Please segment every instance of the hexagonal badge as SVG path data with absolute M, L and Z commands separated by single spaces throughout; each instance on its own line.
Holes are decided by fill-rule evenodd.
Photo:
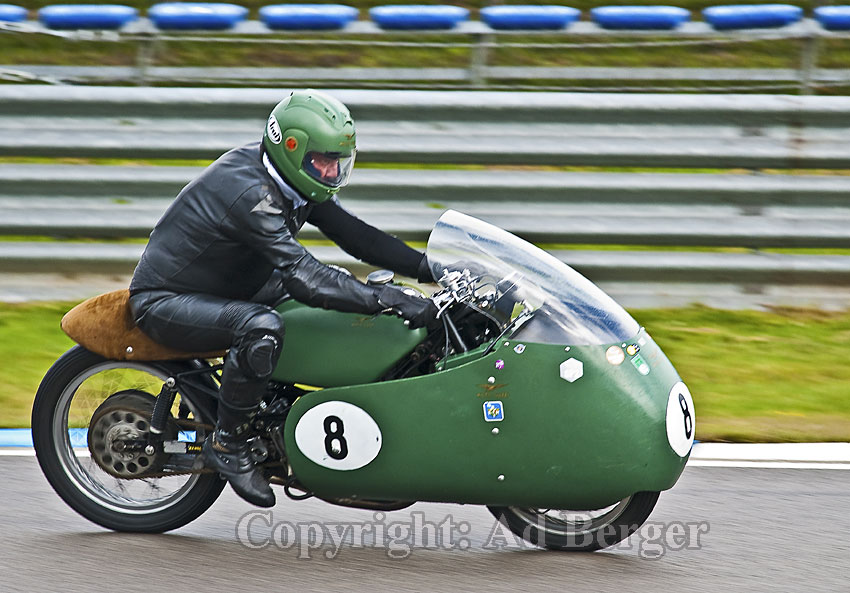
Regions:
M 583 363 L 575 358 L 571 358 L 561 363 L 559 369 L 561 378 L 571 383 L 575 381 L 583 376 Z

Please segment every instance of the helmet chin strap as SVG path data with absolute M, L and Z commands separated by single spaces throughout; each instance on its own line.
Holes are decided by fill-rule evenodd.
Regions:
M 286 198 L 290 200 L 293 204 L 294 208 L 298 208 L 307 204 L 309 202 L 304 198 L 292 187 L 288 184 L 279 173 L 269 158 L 265 150 L 262 150 L 262 161 L 267 171 L 274 180 L 279 188 Z

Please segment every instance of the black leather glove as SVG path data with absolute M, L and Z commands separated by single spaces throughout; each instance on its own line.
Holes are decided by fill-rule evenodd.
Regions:
M 423 254 L 422 258 L 419 264 L 417 272 L 417 280 L 422 283 L 433 283 L 436 281 L 433 275 L 426 255 Z
M 378 302 L 381 307 L 392 310 L 408 321 L 408 325 L 412 329 L 429 326 L 436 323 L 437 308 L 431 299 L 413 295 L 409 295 L 397 288 L 390 286 L 384 286 L 378 293 Z

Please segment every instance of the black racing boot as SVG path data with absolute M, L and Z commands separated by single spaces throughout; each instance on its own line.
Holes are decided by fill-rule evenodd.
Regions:
M 275 503 L 275 497 L 268 480 L 264 475 L 261 469 L 256 466 L 251 456 L 250 446 L 246 439 L 218 429 L 214 434 L 209 436 L 204 443 L 202 454 L 206 467 L 216 470 L 228 481 L 236 493 L 248 502 L 261 507 L 272 507 Z
M 218 418 L 216 431 L 204 443 L 202 454 L 206 467 L 214 469 L 227 479 L 237 494 L 247 501 L 261 507 L 272 507 L 275 503 L 275 496 L 262 470 L 256 466 L 251 454 L 249 439 L 253 434 L 251 420 L 257 412 L 264 393 L 280 352 L 282 337 L 281 318 L 270 309 L 262 315 L 256 316 L 246 322 L 245 333 L 238 337 L 225 358 L 218 407 Z

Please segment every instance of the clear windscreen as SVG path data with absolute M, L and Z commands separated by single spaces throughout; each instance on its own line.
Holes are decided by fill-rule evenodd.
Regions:
M 440 217 L 431 233 L 427 248 L 427 257 L 432 273 L 445 288 L 449 272 L 468 270 L 474 281 L 474 301 L 477 306 L 484 308 L 505 326 L 514 325 L 512 338 L 530 342 L 576 345 L 596 345 L 626 340 L 637 335 L 640 326 L 624 309 L 598 287 L 567 265 L 546 252 L 497 227 L 450 209 Z

